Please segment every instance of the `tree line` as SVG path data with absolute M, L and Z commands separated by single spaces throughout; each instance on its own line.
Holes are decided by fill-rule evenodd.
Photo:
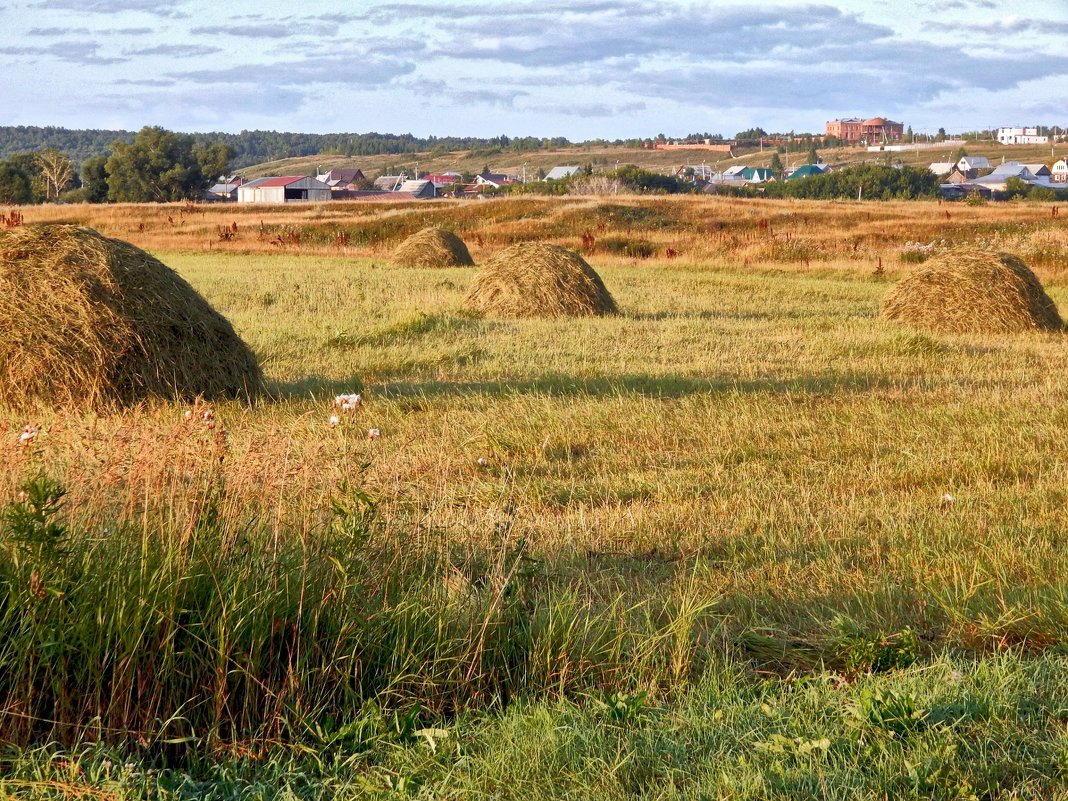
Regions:
M 251 165 L 284 158 L 317 155 L 365 156 L 416 153 L 438 150 L 443 152 L 479 149 L 520 152 L 567 147 L 572 144 L 566 137 L 417 137 L 411 134 L 353 133 L 319 134 L 244 130 L 239 133 L 211 132 L 189 134 L 196 145 L 225 145 L 231 149 L 231 168 L 238 169 Z M 21 154 L 53 149 L 63 152 L 79 167 L 90 158 L 111 155 L 117 144 L 132 144 L 139 134 L 131 131 L 27 126 L 0 126 L 0 160 Z
M 233 153 L 227 144 L 198 142 L 192 136 L 179 134 L 157 127 L 145 127 L 129 141 L 117 140 L 110 143 L 110 155 L 94 155 L 85 159 L 78 170 L 70 155 L 51 145 L 32 153 L 18 153 L 0 161 L 0 205 L 26 204 L 62 200 L 68 202 L 163 202 L 198 198 L 218 177 L 228 172 Z

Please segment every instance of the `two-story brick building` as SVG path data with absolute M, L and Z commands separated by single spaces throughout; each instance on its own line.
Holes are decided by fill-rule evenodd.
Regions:
M 876 144 L 902 141 L 904 134 L 904 124 L 879 117 L 875 117 L 867 120 L 859 118 L 837 119 L 826 123 L 825 135 L 845 142 L 859 144 Z

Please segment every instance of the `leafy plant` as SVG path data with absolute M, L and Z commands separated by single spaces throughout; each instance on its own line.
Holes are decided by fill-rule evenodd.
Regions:
M 889 689 L 878 688 L 863 692 L 857 703 L 850 710 L 851 722 L 862 728 L 880 731 L 892 737 L 904 737 L 926 727 L 929 713 L 925 710 L 918 708 L 915 700 L 910 694 Z

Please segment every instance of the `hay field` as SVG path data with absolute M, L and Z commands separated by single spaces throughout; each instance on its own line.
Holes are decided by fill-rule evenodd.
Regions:
M 26 213 L 89 222 L 150 249 L 225 314 L 261 359 L 271 397 L 254 406 L 216 404 L 211 426 L 181 405 L 156 402 L 103 416 L 87 410 L 0 412 L 0 492 L 6 512 L 0 726 L 12 743 L 92 742 L 137 755 L 127 797 L 135 797 L 160 758 L 208 776 L 205 762 L 181 763 L 183 749 L 307 771 L 299 742 L 336 755 L 316 773 L 385 792 L 406 776 L 430 790 L 533 798 L 524 766 L 549 798 L 585 786 L 586 797 L 970 797 L 1053 797 L 1064 792 L 1063 645 L 1068 624 L 1068 463 L 1065 458 L 1068 341 L 1061 332 L 1000 336 L 919 333 L 877 317 L 892 283 L 914 269 L 906 242 L 994 244 L 1028 258 L 1060 310 L 1068 308 L 1065 223 L 1044 205 L 750 203 L 690 199 L 517 201 L 390 208 L 196 211 L 197 223 L 160 224 L 178 208 L 45 209 Z M 473 268 L 397 270 L 385 257 L 411 231 L 445 220 L 465 235 L 476 261 L 525 236 L 582 248 L 612 293 L 621 314 L 578 319 L 486 320 L 463 310 Z M 202 234 L 233 214 L 301 229 L 300 241 L 272 247 L 254 239 L 205 242 Z M 27 750 L 4 764 L 31 788 L 63 779 L 48 759 Z M 65 506 L 51 517 L 46 486 L 18 496 L 35 475 L 63 486 Z M 15 508 L 65 525 L 61 552 Z M 356 390 L 364 404 L 331 427 L 333 396 Z M 390 722 L 414 709 L 419 726 L 452 733 L 414 736 Z M 650 243 L 649 257 L 596 246 L 612 238 Z M 97 768 L 112 752 L 85 751 L 74 762 Z M 28 422 L 42 429 L 27 446 L 17 442 Z

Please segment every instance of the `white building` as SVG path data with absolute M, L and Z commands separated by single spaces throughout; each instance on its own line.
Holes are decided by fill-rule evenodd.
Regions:
M 252 181 L 239 187 L 237 199 L 239 203 L 265 203 L 279 204 L 291 202 L 308 202 L 329 201 L 331 197 L 331 190 L 329 185 L 315 178 L 306 176 L 286 176 L 282 177 L 266 177 Z
M 1068 160 L 1064 159 L 1060 159 L 1052 165 L 1051 172 L 1051 182 L 1062 183 L 1068 182 Z
M 957 162 L 957 166 L 960 171 L 966 173 L 979 170 L 990 169 L 991 165 L 988 159 L 982 156 L 964 156 Z
M 1047 144 L 1049 140 L 1049 136 L 1039 136 L 1037 127 L 1000 127 L 997 136 L 999 142 L 1006 145 L 1019 144 Z

